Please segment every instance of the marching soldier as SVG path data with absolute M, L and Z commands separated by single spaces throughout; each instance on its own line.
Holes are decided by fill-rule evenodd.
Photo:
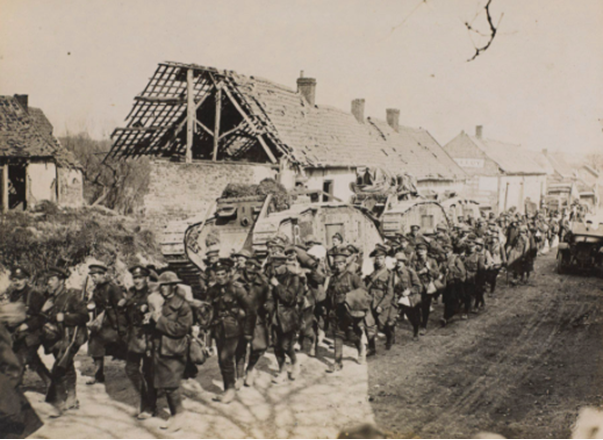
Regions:
M 374 258 L 374 271 L 365 281 L 367 288 L 372 299 L 371 308 L 371 312 L 376 323 L 377 330 L 383 332 L 386 336 L 386 350 L 389 350 L 395 342 L 395 319 L 397 311 L 393 303 L 394 297 L 392 278 L 392 273 L 385 265 L 385 261 L 387 250 L 378 244 L 369 256 Z M 372 356 L 376 354 L 376 331 L 369 333 L 368 340 L 368 347 L 367 356 Z
M 232 270 L 232 277 L 234 281 L 238 280 L 242 275 L 246 267 L 246 262 L 251 256 L 250 252 L 246 249 L 242 249 L 241 251 L 233 253 L 231 257 L 234 263 L 234 266 Z
M 200 273 L 199 277 L 199 281 L 201 292 L 202 297 L 207 294 L 208 289 L 214 285 L 216 281 L 215 278 L 215 274 L 212 268 L 219 260 L 219 249 L 215 248 L 209 249 L 206 253 L 206 257 L 204 261 L 206 267 L 205 271 Z
M 38 350 L 42 342 L 42 328 L 44 324 L 44 319 L 40 312 L 46 300 L 43 294 L 30 285 L 30 275 L 24 268 L 16 267 L 11 273 L 10 278 L 12 285 L 8 295 L 10 302 L 23 304 L 26 312 L 26 319 L 18 325 L 10 328 L 14 342 L 13 349 L 23 367 L 27 366 L 36 372 L 43 382 L 46 388 L 50 385 L 51 380 L 50 373 L 38 355 Z
M 308 339 L 310 343 L 310 349 L 308 354 L 311 358 L 316 356 L 317 347 L 319 342 L 318 338 L 319 328 L 319 315 L 315 312 L 318 305 L 323 303 L 325 299 L 324 284 L 326 279 L 326 275 L 320 260 L 312 258 L 304 265 L 312 267 L 306 268 L 306 280 L 307 290 L 302 307 L 302 328 L 300 332 L 301 345 L 303 348 L 303 339 Z
M 490 287 L 490 294 L 494 295 L 496 287 L 497 278 L 501 268 L 507 264 L 507 258 L 504 247 L 500 242 L 499 233 L 494 233 L 490 239 L 488 249 L 492 257 L 492 266 L 489 270 L 487 276 L 487 282 Z
M 149 395 L 150 399 L 161 391 L 165 394 L 172 418 L 160 428 L 175 431 L 179 429 L 179 415 L 183 413 L 182 398 L 180 388 L 181 381 L 184 375 L 188 353 L 188 336 L 191 331 L 193 320 L 193 313 L 187 301 L 181 296 L 177 294 L 177 284 L 183 283 L 174 272 L 168 271 L 161 274 L 158 281 L 160 293 L 164 300 L 162 307 L 152 312 L 150 317 L 153 328 L 153 383 L 157 393 Z M 148 408 L 154 408 L 157 403 L 150 400 Z
M 455 314 L 460 303 L 464 297 L 464 284 L 466 280 L 466 271 L 465 266 L 460 255 L 453 253 L 453 249 L 451 245 L 447 244 L 443 246 L 446 253 L 446 260 L 444 263 L 444 271 L 446 279 L 446 286 L 443 293 L 444 311 L 444 315 L 441 321 L 442 326 L 447 325 Z
M 413 268 L 421 280 L 422 285 L 421 312 L 422 310 L 420 335 L 425 335 L 433 297 L 436 292 L 434 284 L 435 279 L 440 275 L 437 262 L 431 257 L 428 256 L 428 249 L 427 244 L 422 242 L 417 245 L 416 256 L 413 262 Z
M 213 308 L 213 337 L 216 341 L 218 353 L 218 360 L 224 384 L 224 393 L 213 398 L 215 400 L 228 405 L 236 396 L 235 386 L 236 382 L 236 354 L 242 338 L 247 342 L 252 341 L 255 318 L 249 302 L 247 293 L 241 284 L 232 282 L 229 278 L 228 269 L 224 264 L 218 262 L 213 268 L 217 282 L 209 289 L 207 299 Z
M 240 381 L 244 380 L 244 385 L 250 387 L 254 385 L 256 374 L 255 366 L 266 351 L 269 345 L 269 332 L 268 325 L 270 318 L 266 309 L 266 303 L 270 293 L 270 289 L 267 282 L 261 273 L 261 263 L 256 257 L 252 257 L 246 260 L 245 269 L 238 280 L 243 286 L 247 294 L 247 301 L 251 310 L 251 316 L 255 317 L 253 336 L 250 343 L 244 334 L 240 339 L 236 354 L 237 380 L 235 384 L 236 389 L 240 388 Z M 245 360 L 247 353 L 247 345 L 250 344 L 250 350 L 248 364 L 245 372 Z
M 79 348 L 87 341 L 87 333 L 86 324 L 89 319 L 86 307 L 81 297 L 81 292 L 66 288 L 65 281 L 69 275 L 65 270 L 51 266 L 48 270 L 47 279 L 47 288 L 49 296 L 42 308 L 41 312 L 45 315 L 46 321 L 43 327 L 43 341 L 46 351 L 52 353 L 56 359 L 51 372 L 51 383 L 45 400 L 54 406 L 54 411 L 50 416 L 54 418 L 61 416 L 65 410 L 78 409 L 79 405 L 76 395 L 76 374 L 73 359 Z
M 90 264 L 89 269 L 89 274 L 95 286 L 88 304 L 88 308 L 92 313 L 94 319 L 102 319 L 98 331 L 91 332 L 88 347 L 88 355 L 93 358 L 95 370 L 93 378 L 87 381 L 86 385 L 92 385 L 98 383 L 104 383 L 105 379 L 104 370 L 104 358 L 107 354 L 107 349 L 115 348 L 121 339 L 125 339 L 125 325 L 124 318 L 119 309 L 125 305 L 123 290 L 109 279 L 107 267 L 101 264 Z M 104 311 L 104 317 L 99 317 Z
M 421 308 L 420 310 L 422 285 L 418 276 L 414 270 L 407 266 L 409 260 L 407 256 L 404 252 L 399 252 L 395 255 L 396 261 L 396 267 L 393 274 L 393 285 L 395 298 L 395 302 L 402 315 L 407 317 L 413 328 L 413 338 L 418 339 L 421 320 Z
M 128 325 L 127 332 L 127 353 L 125 369 L 126 375 L 140 395 L 140 406 L 137 418 L 142 421 L 156 415 L 156 392 L 153 381 L 153 366 L 150 328 L 147 317 L 149 310 L 148 297 L 150 293 L 149 286 L 149 271 L 145 266 L 136 265 L 129 269 L 133 279 L 133 285 L 129 290 L 125 310 Z
M 476 299 L 478 294 L 477 290 L 479 287 L 479 283 L 478 274 L 484 271 L 485 267 L 483 256 L 476 251 L 476 247 L 473 240 L 471 240 L 467 243 L 466 252 L 464 259 L 464 263 L 466 270 L 466 279 L 464 287 L 464 302 L 465 307 L 462 319 L 467 319 L 468 314 L 471 310 L 471 304 L 472 300 Z
M 483 267 L 479 269 L 476 278 L 476 293 L 475 310 L 479 310 L 485 308 L 485 300 L 484 296 L 485 292 L 488 272 L 492 265 L 492 258 L 489 252 L 484 245 L 484 240 L 478 237 L 475 241 L 475 250 L 477 254 L 479 254 L 483 262 Z
M 292 366 L 289 376 L 289 380 L 294 380 L 299 376 L 300 368 L 294 347 L 296 337 L 296 333 L 299 329 L 299 316 L 298 305 L 303 296 L 304 287 L 300 278 L 296 273 L 296 257 L 294 253 L 288 257 L 283 254 L 274 254 L 273 259 L 274 273 L 269 281 L 272 290 L 272 294 L 267 301 L 267 308 L 272 316 L 272 327 L 274 338 L 274 351 L 279 367 L 279 372 L 273 379 L 273 383 L 283 383 L 287 376 L 285 361 L 285 355 L 290 358 Z
M 365 363 L 366 351 L 363 339 L 364 330 L 364 317 L 358 317 L 352 316 L 346 305 L 346 294 L 356 289 L 365 287 L 363 282 L 357 274 L 352 274 L 346 270 L 348 253 L 341 251 L 337 253 L 332 254 L 333 258 L 333 274 L 330 280 L 327 291 L 327 302 L 329 325 L 333 330 L 334 334 L 334 352 L 335 358 L 334 362 L 327 371 L 334 372 L 341 370 L 343 366 L 342 362 L 343 358 L 343 339 L 346 337 L 357 345 L 358 352 L 358 363 Z

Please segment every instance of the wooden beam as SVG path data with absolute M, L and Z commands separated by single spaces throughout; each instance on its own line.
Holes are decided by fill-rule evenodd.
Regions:
M 221 139 L 222 139 L 235 132 L 238 130 L 242 129 L 246 124 L 246 121 L 243 120 L 243 121 L 232 129 L 225 132 L 218 137 Z
M 224 87 L 223 89 L 233 105 L 241 115 L 248 125 L 255 135 L 256 133 L 257 135 L 257 130 L 255 126 L 247 114 L 242 108 L 237 101 L 236 101 L 227 87 Z
M 9 199 L 8 201 L 9 194 L 8 187 L 9 183 L 8 174 L 8 170 L 9 168 L 8 163 L 5 163 L 2 168 L 2 177 L 1 181 L 2 191 L 2 210 L 5 214 L 9 209 Z
M 196 116 L 196 109 L 194 101 L 194 73 L 193 69 L 188 69 L 187 73 L 187 142 L 186 147 L 185 162 L 189 163 L 192 162 L 192 152 L 194 131 Z
M 136 102 L 137 101 L 151 103 L 159 103 L 179 105 L 187 104 L 187 100 L 180 98 L 175 97 L 155 96 L 137 96 L 134 98 Z
M 115 129 L 114 133 L 118 131 L 126 131 L 124 132 L 131 131 L 143 132 L 146 131 L 155 131 L 169 128 L 169 126 L 150 126 L 148 127 L 120 127 Z
M 259 133 L 256 137 L 258 140 L 260 144 L 268 156 L 272 163 L 276 164 L 277 160 L 260 134 Z
M 211 136 L 213 137 L 214 135 L 214 133 L 206 126 L 198 120 L 195 120 L 196 124 L 205 131 Z
M 175 130 L 172 138 L 169 143 L 170 143 L 174 142 L 180 132 L 184 127 L 184 126 L 187 122 L 187 120 L 185 117 L 178 125 Z M 197 111 L 209 95 L 209 93 L 202 97 L 200 101 L 196 104 L 195 109 L 195 116 Z M 212 135 L 213 137 L 213 132 Z
M 218 87 L 216 91 L 215 98 L 215 119 L 214 132 L 213 153 L 212 160 L 215 161 L 217 160 L 218 147 L 219 143 L 220 125 L 221 114 L 222 98 L 222 88 Z

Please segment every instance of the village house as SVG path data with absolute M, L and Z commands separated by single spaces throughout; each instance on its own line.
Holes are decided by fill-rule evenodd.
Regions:
M 394 177 L 406 173 L 416 178 L 418 189 L 439 191 L 460 190 L 467 175 L 425 129 L 406 128 L 399 124 L 399 110 L 387 109 L 385 121 L 364 117 L 364 99 L 353 100 L 351 113 L 316 103 L 316 79 L 299 76 L 296 90 L 267 80 L 196 65 L 167 62 L 160 64 L 143 92 L 137 96 L 124 128 L 117 128 L 112 135 L 113 145 L 109 154 L 118 157 L 152 156 L 151 184 L 141 207 L 147 215 L 163 222 L 203 214 L 228 183 L 257 183 L 267 177 L 274 177 L 287 188 L 301 187 L 319 191 L 323 201 L 336 200 L 351 201 L 354 184 L 371 184 L 371 178 L 380 173 Z
M 50 201 L 62 206 L 79 206 L 84 203 L 82 170 L 72 153 L 63 147 L 53 135 L 53 128 L 41 109 L 28 106 L 28 95 L 15 95 L 13 96 L 0 96 L 0 185 L 1 189 L 0 196 L 2 211 L 31 209 L 41 201 Z
M 470 177 L 466 182 L 464 195 L 497 213 L 507 210 L 514 207 L 520 212 L 525 212 L 526 202 L 540 206 L 541 201 L 546 192 L 546 170 L 531 159 L 530 152 L 517 145 L 501 142 L 483 138 L 483 126 L 477 126 L 475 136 L 469 135 L 463 131 L 456 137 L 444 146 L 445 150 L 464 170 Z

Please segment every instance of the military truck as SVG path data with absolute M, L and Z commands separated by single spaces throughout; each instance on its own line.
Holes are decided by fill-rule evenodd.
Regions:
M 603 261 L 603 224 L 594 225 L 593 223 L 572 222 L 565 241 L 559 244 L 557 258 L 557 272 L 561 274 L 571 271 L 593 274 L 600 271 Z

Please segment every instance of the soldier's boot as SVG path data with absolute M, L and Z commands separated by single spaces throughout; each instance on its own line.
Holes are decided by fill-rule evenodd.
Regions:
M 316 357 L 317 348 L 317 344 L 313 343 L 311 346 L 309 351 L 308 354 L 309 357 Z
M 53 405 L 49 413 L 49 417 L 54 419 L 62 417 L 64 411 L 63 407 L 62 407 L 58 405 Z
M 385 346 L 386 350 L 390 350 L 391 348 L 395 343 L 395 332 L 393 328 L 390 328 L 386 336 L 387 337 Z
M 88 385 L 93 385 L 97 383 L 105 383 L 104 368 L 104 357 L 95 357 L 94 360 L 95 373 L 93 378 L 88 380 L 86 383 Z
M 341 362 L 334 362 L 327 368 L 326 372 L 329 373 L 335 373 L 342 370 L 343 366 Z
M 215 396 L 212 400 L 225 404 L 229 404 L 230 403 L 234 400 L 236 396 L 236 392 L 235 388 L 228 388 L 224 393 Z
M 256 371 L 255 369 L 251 369 L 249 370 L 248 370 L 244 381 L 244 385 L 247 387 L 253 387 L 255 382 Z
M 242 378 L 238 378 L 235 383 L 235 390 L 239 390 L 243 387 L 244 379 Z
M 325 337 L 325 333 L 323 329 L 318 328 L 318 332 L 316 344 L 317 345 L 322 343 Z
M 284 383 L 288 376 L 288 374 L 285 365 L 281 365 L 279 373 L 276 374 L 272 380 L 272 383 L 276 384 L 280 384 Z
M 377 354 L 376 349 L 375 337 L 368 339 L 368 350 L 366 354 L 367 357 L 374 356 Z
M 291 368 L 291 372 L 289 374 L 289 379 L 293 381 L 296 380 L 300 373 L 300 366 L 299 361 L 295 361 L 297 362 L 294 362 Z
M 68 410 L 78 410 L 79 408 L 79 402 L 77 399 L 76 393 L 75 389 L 71 390 L 71 389 L 67 391 L 66 408 Z
M 366 345 L 363 341 L 359 341 L 357 345 L 358 352 L 358 356 L 357 359 L 358 364 L 362 365 L 366 364 L 366 355 L 367 357 Z

